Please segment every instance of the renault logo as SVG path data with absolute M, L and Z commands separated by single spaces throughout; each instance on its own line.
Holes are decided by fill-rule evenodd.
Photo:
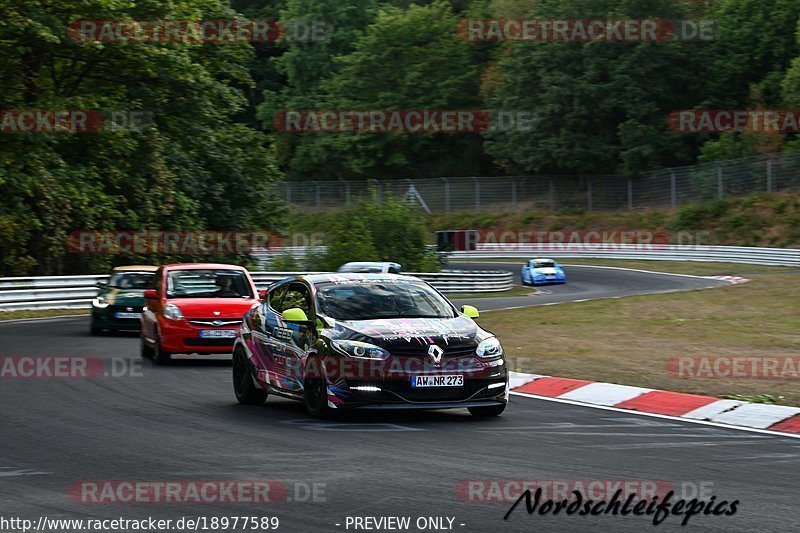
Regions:
M 444 351 L 442 348 L 437 345 L 431 345 L 428 350 L 428 354 L 434 366 L 440 366 L 442 358 Z
M 222 313 L 218 311 L 215 311 L 213 312 L 214 316 L 218 316 Z

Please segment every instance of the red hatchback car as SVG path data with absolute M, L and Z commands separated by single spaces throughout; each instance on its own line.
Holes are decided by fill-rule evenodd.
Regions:
M 240 266 L 221 264 L 176 264 L 159 267 L 155 276 L 155 289 L 145 291 L 146 305 L 141 318 L 140 343 L 142 357 L 152 357 L 155 363 L 168 363 L 174 353 L 193 353 L 202 354 L 227 353 L 231 351 L 244 314 L 259 303 L 259 294 L 247 270 Z

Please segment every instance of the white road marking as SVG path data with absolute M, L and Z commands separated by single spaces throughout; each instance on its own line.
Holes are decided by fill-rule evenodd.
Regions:
M 696 420 L 666 415 L 640 412 L 606 406 L 587 404 L 577 401 L 546 397 L 521 392 L 511 391 L 512 395 L 539 400 L 552 402 L 561 403 L 593 409 L 598 409 L 638 416 L 671 420 L 693 424 L 697 424 L 715 427 L 732 430 L 763 434 L 791 439 L 800 439 L 800 434 L 793 434 L 761 429 L 750 428 L 703 420 Z

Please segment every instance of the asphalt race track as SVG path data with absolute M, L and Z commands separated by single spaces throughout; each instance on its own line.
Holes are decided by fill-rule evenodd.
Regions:
M 107 374 L 91 379 L 0 379 L 0 516 L 30 518 L 147 518 L 279 516 L 279 531 L 355 531 L 344 527 L 348 516 L 389 516 L 454 517 L 453 530 L 475 532 L 530 531 L 640 531 L 653 528 L 651 517 L 530 515 L 520 505 L 506 522 L 502 519 L 512 502 L 467 502 L 458 490 L 467 480 L 601 480 L 654 481 L 674 488 L 690 499 L 700 490 L 700 497 L 741 501 L 734 516 L 694 516 L 687 527 L 679 528 L 681 517 L 669 517 L 656 531 L 797 531 L 800 509 L 795 499 L 800 462 L 800 440 L 518 397 L 501 418 L 482 420 L 461 411 L 353 414 L 330 421 L 308 420 L 301 404 L 272 397 L 262 408 L 235 404 L 228 361 L 181 360 L 162 368 L 139 358 L 137 335 L 89 336 L 87 316 L 72 318 L 0 324 L 0 356 L 93 356 L 104 360 Z M 242 504 L 86 503 L 70 499 L 70 486 L 90 480 L 272 480 L 286 485 L 287 500 L 269 505 Z M 574 267 L 568 268 L 569 284 L 533 298 L 533 304 L 713 286 L 712 280 Z M 504 307 L 503 298 L 474 300 L 481 309 Z M 307 495 L 316 483 L 316 499 Z
M 488 310 L 522 306 L 537 305 L 607 298 L 614 298 L 634 295 L 662 293 L 725 286 L 726 282 L 708 278 L 655 273 L 630 270 L 573 265 L 564 267 L 568 282 L 563 285 L 537 286 L 539 294 L 529 297 L 505 297 L 476 299 L 474 303 L 480 310 Z M 516 283 L 521 284 L 520 273 L 522 262 L 459 262 L 449 263 L 448 268 L 467 270 L 507 270 L 514 273 Z M 458 300 L 459 304 L 467 302 Z

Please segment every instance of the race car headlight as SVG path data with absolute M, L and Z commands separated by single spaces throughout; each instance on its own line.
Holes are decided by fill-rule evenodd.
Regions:
M 355 358 L 383 360 L 387 359 L 390 355 L 388 351 L 378 346 L 363 342 L 342 340 L 331 341 L 333 348 L 338 352 L 344 355 Z
M 163 317 L 173 320 L 180 320 L 184 318 L 180 309 L 177 305 L 172 304 L 169 304 L 163 308 Z
M 476 349 L 476 353 L 479 357 L 487 359 L 499 357 L 503 355 L 503 350 L 499 340 L 495 337 L 491 337 L 481 342 Z
M 100 296 L 93 298 L 92 303 L 93 307 L 100 308 L 105 308 L 109 306 L 110 304 L 104 297 Z

